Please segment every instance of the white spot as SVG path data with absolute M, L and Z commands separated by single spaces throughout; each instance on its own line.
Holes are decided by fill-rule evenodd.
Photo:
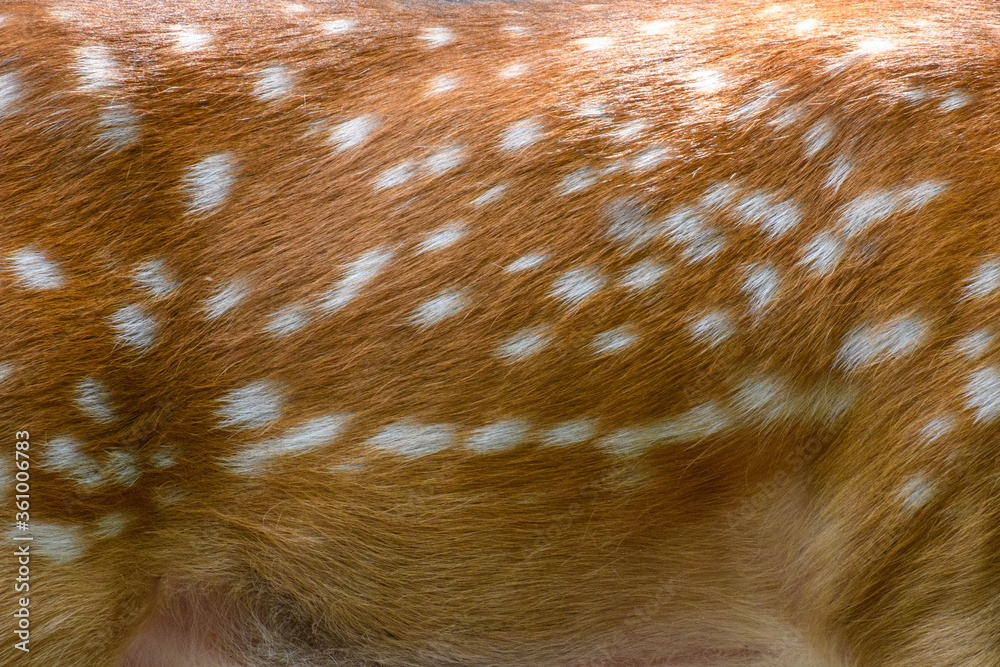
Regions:
M 355 148 L 365 142 L 379 123 L 376 117 L 372 114 L 365 114 L 340 123 L 331 130 L 328 141 L 334 148 L 335 152 L 338 152 Z
M 624 428 L 614 432 L 600 439 L 599 446 L 609 453 L 622 456 L 639 456 L 655 445 L 664 442 L 695 442 L 728 429 L 732 424 L 732 416 L 711 401 L 694 407 L 679 416 L 644 426 Z
M 216 410 L 216 414 L 220 419 L 220 426 L 247 429 L 263 427 L 277 420 L 281 416 L 282 399 L 276 386 L 269 380 L 259 380 L 231 391 L 218 400 L 223 406 Z
M 537 118 L 528 118 L 513 123 L 506 128 L 500 135 L 500 148 L 505 151 L 516 151 L 524 148 L 539 140 L 541 136 L 543 128 L 541 121 Z
M 754 264 L 748 268 L 741 290 L 749 296 L 749 307 L 751 311 L 760 311 L 771 301 L 779 286 L 779 278 L 777 270 L 771 264 L 759 265 Z
M 827 275 L 836 267 L 843 253 L 842 242 L 832 235 L 824 233 L 818 235 L 803 248 L 803 256 L 800 263 L 809 270 L 820 275 Z
M 870 225 L 883 220 L 897 212 L 909 212 L 918 210 L 931 199 L 939 195 L 947 189 L 947 184 L 933 181 L 924 181 L 913 186 L 869 191 L 853 200 L 841 209 L 840 216 L 846 235 L 851 237 L 867 229 Z
M 345 266 L 343 274 L 335 287 L 322 296 L 318 305 L 319 309 L 327 313 L 338 310 L 343 307 L 358 296 L 363 288 L 371 282 L 385 267 L 394 256 L 394 252 L 386 246 L 382 246 L 366 252 Z
M 525 62 L 515 62 L 506 66 L 499 71 L 497 75 L 503 79 L 509 79 L 519 77 L 527 73 L 530 68 Z
M 86 540 L 81 526 L 46 523 L 32 521 L 28 533 L 17 532 L 22 535 L 27 534 L 32 537 L 31 550 L 43 557 L 47 558 L 60 565 L 75 561 L 82 557 L 86 546 Z
M 187 53 L 198 51 L 206 46 L 211 40 L 211 35 L 194 27 L 184 26 L 173 26 L 173 30 L 170 33 L 173 39 L 175 48 L 179 51 Z
M 101 110 L 97 124 L 100 129 L 98 137 L 100 143 L 109 144 L 112 148 L 119 149 L 125 147 L 137 141 L 140 137 L 139 120 L 137 115 L 127 104 L 115 102 L 107 105 Z
M 961 108 L 969 104 L 973 98 L 962 90 L 957 90 L 950 93 L 939 105 L 938 110 L 944 113 L 953 111 Z
M 10 363 L 6 362 L 0 362 L 0 382 L 7 380 L 12 374 L 14 370 L 14 365 Z
M 591 347 L 596 355 L 601 355 L 616 354 L 635 344 L 638 338 L 630 326 L 624 325 L 600 333 L 595 336 L 591 343 Z
M 688 76 L 689 81 L 690 79 L 689 87 L 698 92 L 708 94 L 716 92 L 726 84 L 723 76 L 719 71 L 708 69 L 691 72 Z
M 832 121 L 828 119 L 821 119 L 814 124 L 804 133 L 803 138 L 805 155 L 810 158 L 828 145 L 835 135 L 835 127 Z
M 566 272 L 555 280 L 552 288 L 549 292 L 550 296 L 559 300 L 569 307 L 574 308 L 578 306 L 585 300 L 600 290 L 604 285 L 605 281 L 594 267 L 584 267 Z
M 426 158 L 423 163 L 423 170 L 433 176 L 438 176 L 457 167 L 464 159 L 464 147 L 457 145 L 444 148 L 432 154 Z
M 789 391 L 781 382 L 773 378 L 759 377 L 741 383 L 732 400 L 733 404 L 741 418 L 748 417 L 764 421 L 774 421 L 791 415 L 794 406 L 789 403 Z
M 987 367 L 974 372 L 970 375 L 965 387 L 964 395 L 968 406 L 975 411 L 975 421 L 980 422 L 986 422 L 994 420 L 1000 412 L 1000 372 L 994 367 Z
M 309 420 L 287 430 L 283 435 L 258 442 L 253 444 L 223 461 L 223 466 L 231 472 L 241 474 L 256 474 L 261 472 L 275 457 L 300 454 L 316 450 L 326 446 L 340 436 L 350 419 L 349 415 L 333 414 Z
M 664 34 L 672 31 L 676 22 L 672 20 L 655 20 L 653 21 L 647 22 L 639 26 L 639 31 L 644 34 L 652 36 Z
M 175 447 L 169 446 L 163 446 L 154 451 L 150 456 L 150 463 L 155 467 L 161 469 L 165 469 L 176 465 L 177 461 L 177 452 Z
M 549 328 L 545 326 L 533 326 L 521 330 L 506 340 L 497 348 L 496 355 L 509 362 L 521 361 L 537 353 L 546 347 L 551 341 L 551 336 Z
M 845 156 L 839 156 L 832 164 L 828 175 L 823 184 L 824 188 L 831 188 L 836 192 L 846 179 L 852 169 L 852 165 Z
M 980 264 L 966 281 L 966 285 L 964 288 L 964 299 L 977 298 L 981 298 L 992 294 L 1000 284 L 1000 263 L 996 260 L 989 260 Z
M 479 208 L 488 204 L 492 203 L 501 198 L 506 189 L 506 184 L 499 184 L 492 187 L 472 201 L 471 205 L 476 208 Z
M 712 347 L 717 345 L 733 334 L 734 326 L 729 315 L 722 311 L 712 311 L 692 320 L 689 326 L 689 333 L 695 341 L 704 343 Z
M 408 181 L 415 176 L 419 165 L 411 161 L 407 161 L 396 166 L 386 169 L 375 179 L 374 184 L 377 190 L 400 186 Z
M 69 437 L 56 437 L 46 442 L 42 455 L 42 463 L 45 468 L 64 475 L 82 486 L 93 487 L 101 484 L 106 481 L 106 472 L 93 456 L 83 452 L 81 443 Z
M 928 327 L 918 316 L 912 316 L 904 318 L 899 318 L 883 323 L 857 327 L 846 335 L 838 356 L 838 364 L 850 371 L 896 359 L 911 353 L 919 347 L 925 339 Z
M 156 321 L 141 307 L 137 305 L 128 305 L 117 310 L 109 318 L 109 325 L 115 332 L 117 337 L 122 344 L 131 347 L 140 352 L 144 352 L 153 345 L 157 327 Z
M 466 445 L 477 452 L 482 453 L 489 453 L 513 448 L 525 442 L 529 434 L 529 426 L 524 420 L 502 420 L 475 430 L 469 435 Z
M 955 342 L 955 350 L 969 360 L 976 360 L 983 356 L 992 344 L 993 338 L 993 334 L 988 330 L 980 330 L 974 331 Z
M 574 42 L 581 50 L 588 51 L 592 51 L 601 50 L 609 47 L 613 44 L 613 40 L 608 37 L 590 37 L 573 40 Z
M 626 122 L 620 125 L 610 132 L 609 136 L 615 141 L 622 143 L 633 141 L 639 138 L 648 129 L 648 123 L 640 119 Z
M 543 432 L 540 439 L 542 445 L 555 446 L 563 446 L 580 444 L 592 439 L 596 435 L 597 429 L 595 423 L 591 420 L 582 418 L 560 422 Z
M 157 258 L 145 261 L 139 265 L 133 274 L 133 278 L 138 288 L 147 292 L 156 299 L 167 295 L 177 287 L 177 282 L 170 277 L 162 259 Z
M 609 219 L 607 235 L 617 242 L 626 244 L 630 250 L 637 250 L 656 238 L 658 230 L 646 222 L 646 212 L 644 206 L 629 198 L 622 198 L 612 202 L 604 207 L 604 215 Z
M 98 423 L 109 423 L 115 420 L 115 412 L 111 406 L 109 394 L 101 381 L 91 377 L 86 377 L 77 382 L 74 388 L 74 401 L 78 408 Z
M 459 86 L 460 79 L 457 75 L 451 74 L 443 74 L 433 77 L 428 87 L 428 94 L 433 95 L 443 94 L 454 90 Z
M 312 320 L 304 305 L 296 303 L 282 308 L 271 313 L 263 328 L 264 332 L 277 337 L 286 336 L 299 331 Z
M 761 114 L 775 99 L 779 90 L 778 86 L 773 82 L 765 82 L 758 87 L 755 98 L 744 104 L 735 111 L 734 116 L 737 120 L 745 120 L 755 118 Z
M 514 260 L 504 267 L 504 271 L 509 273 L 527 271 L 536 268 L 546 261 L 547 255 L 543 253 L 534 253 L 524 255 Z
M 779 130 L 783 130 L 791 126 L 803 116 L 806 109 L 804 104 L 798 103 L 789 106 L 783 109 L 769 124 Z
M 141 474 L 138 468 L 136 455 L 134 452 L 117 449 L 112 449 L 107 452 L 107 459 L 105 467 L 108 475 L 114 480 L 127 487 L 134 485 L 139 478 Z
M 159 507 L 167 507 L 176 505 L 184 501 L 188 498 L 188 494 L 180 488 L 170 484 L 164 484 L 155 487 L 153 491 L 153 499 Z
M 202 308 L 209 319 L 217 319 L 242 302 L 250 292 L 246 283 L 241 280 L 232 280 L 220 288 L 211 296 L 206 299 Z
M 623 271 L 619 280 L 619 285 L 625 289 L 638 292 L 643 291 L 652 287 L 660 280 L 667 270 L 666 267 L 647 258 L 638 262 Z
M 598 174 L 591 167 L 581 167 L 563 177 L 556 189 L 557 194 L 565 196 L 583 190 L 590 187 L 596 183 L 598 179 Z
M 122 79 L 117 65 L 110 55 L 109 50 L 103 46 L 92 45 L 78 48 L 74 68 L 81 82 L 80 91 L 95 92 L 105 90 L 117 84 Z
M 928 97 L 928 93 L 926 89 L 922 87 L 910 88 L 899 93 L 900 96 L 903 100 L 912 105 L 917 104 L 923 101 Z
M 210 155 L 188 168 L 183 180 L 183 185 L 187 192 L 189 200 L 188 213 L 204 213 L 216 208 L 224 202 L 229 195 L 235 180 L 235 160 L 231 153 L 225 152 Z
M 630 158 L 629 163 L 629 170 L 634 173 L 648 171 L 653 169 L 664 161 L 670 155 L 670 151 L 663 146 L 655 144 L 644 149 Z
M 469 303 L 466 290 L 445 289 L 431 299 L 423 303 L 415 309 L 409 320 L 411 324 L 423 327 L 434 325 L 445 319 L 455 315 L 468 307 Z
M 449 246 L 455 243 L 465 236 L 466 232 L 464 224 L 460 222 L 453 222 L 426 235 L 416 248 L 417 254 L 440 250 Z
M 340 35 L 354 30 L 357 26 L 355 21 L 348 19 L 336 19 L 322 23 L 320 27 L 325 33 L 332 35 Z
M 17 75 L 13 73 L 0 74 L 0 117 L 7 115 L 15 110 L 22 95 L 22 87 L 19 79 Z
M 946 435 L 954 429 L 956 425 L 956 420 L 954 416 L 950 415 L 944 415 L 930 420 L 920 431 L 920 437 L 926 443 L 930 443 Z
M 283 65 L 273 65 L 266 67 L 257 74 L 253 87 L 253 96 L 263 102 L 272 102 L 280 99 L 290 93 L 294 85 L 293 79 L 287 67 Z
M 777 201 L 774 194 L 761 191 L 757 191 L 742 200 L 736 207 L 739 224 L 751 224 L 759 226 L 772 238 L 777 238 L 796 225 L 802 220 L 802 215 L 798 208 L 791 200 Z
M 454 34 L 446 27 L 439 26 L 425 29 L 421 32 L 420 37 L 425 43 L 428 48 L 436 48 L 454 41 Z
M 509 36 L 514 37 L 522 37 L 532 33 L 529 27 L 524 26 L 512 25 L 508 25 L 503 27 L 503 29 Z
M 717 210 L 721 209 L 733 203 L 740 190 L 740 186 L 739 182 L 727 181 L 723 181 L 712 185 L 704 193 L 699 202 L 700 206 L 710 209 Z
M 682 245 L 682 256 L 690 263 L 698 262 L 712 257 L 722 250 L 724 246 L 724 238 L 715 228 L 707 225 L 707 221 L 703 213 L 689 206 L 681 206 L 669 214 L 658 226 L 656 233 L 668 236 L 671 242 Z
M 901 501 L 905 511 L 912 512 L 917 510 L 928 502 L 933 496 L 935 492 L 935 484 L 917 476 L 910 479 L 901 486 L 898 492 L 898 496 Z
M 309 12 L 311 10 L 306 6 L 299 3 L 286 3 L 283 8 L 286 13 L 293 15 L 295 15 Z
M 882 38 L 873 38 L 860 41 L 855 49 L 855 53 L 861 55 L 865 55 L 883 53 L 895 48 L 895 44 L 890 40 Z
M 132 521 L 132 516 L 128 512 L 122 511 L 114 511 L 103 515 L 96 520 L 92 535 L 99 539 L 109 539 L 117 536 L 124 532 Z
M 29 248 L 23 248 L 13 253 L 10 259 L 10 266 L 22 286 L 28 289 L 53 289 L 61 287 L 65 281 L 62 271 L 56 263 L 48 259 L 42 252 Z
M 819 20 L 812 18 L 808 18 L 796 23 L 793 27 L 793 32 L 799 36 L 804 36 L 815 32 L 819 25 Z
M 455 428 L 449 424 L 432 424 L 428 425 L 420 424 L 411 420 L 403 420 L 391 424 L 387 426 L 369 440 L 368 444 L 378 449 L 389 451 L 403 456 L 414 457 L 432 454 L 440 451 L 454 444 L 455 438 Z

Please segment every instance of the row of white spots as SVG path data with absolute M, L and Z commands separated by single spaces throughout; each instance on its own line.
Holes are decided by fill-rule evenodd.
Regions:
M 521 329 L 503 341 L 494 352 L 495 356 L 507 362 L 515 362 L 522 361 L 540 352 L 550 345 L 554 339 L 551 326 L 546 325 L 536 325 Z M 609 355 L 619 353 L 633 346 L 639 339 L 639 334 L 632 325 L 621 325 L 596 334 L 588 345 L 591 352 L 597 355 Z
M 223 461 L 223 466 L 232 472 L 239 474 L 253 474 L 261 471 L 276 457 L 301 454 L 321 448 L 329 444 L 338 437 L 350 420 L 349 415 L 335 414 L 312 419 L 290 429 L 283 435 L 254 443 Z
M 120 84 L 124 79 L 121 67 L 112 57 L 108 48 L 101 45 L 89 45 L 77 49 L 74 69 L 80 81 L 79 91 L 90 93 L 103 93 Z M 119 99 L 111 98 L 104 103 L 98 117 L 99 143 L 113 149 L 123 148 L 138 140 L 140 133 L 138 116 L 130 106 Z
M 133 485 L 140 476 L 136 454 L 130 451 L 119 449 L 108 450 L 100 457 L 83 452 L 81 443 L 69 437 L 62 436 L 51 439 L 47 442 L 42 460 L 44 467 L 51 471 L 61 473 L 81 486 L 95 488 L 108 483 L 116 483 L 127 487 Z
M 14 545 L 30 544 L 31 552 L 52 561 L 55 565 L 67 565 L 80 559 L 85 552 L 91 537 L 101 540 L 111 539 L 120 535 L 134 522 L 134 515 L 121 509 L 99 516 L 89 528 L 81 525 L 56 524 L 33 521 L 27 532 L 13 531 L 9 536 Z

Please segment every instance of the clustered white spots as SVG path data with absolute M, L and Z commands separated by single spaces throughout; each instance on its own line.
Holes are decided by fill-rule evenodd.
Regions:
M 981 263 L 967 280 L 964 290 L 964 299 L 973 299 L 982 298 L 990 295 L 1000 287 L 1000 262 L 994 259 L 990 259 Z
M 552 338 L 549 327 L 541 325 L 521 329 L 502 343 L 495 352 L 497 356 L 509 362 L 521 361 L 537 353 L 543 349 L 551 342 Z
M 422 31 L 419 36 L 424 42 L 427 48 L 436 48 L 454 41 L 454 35 L 451 30 L 446 27 L 439 26 L 437 27 L 427 28 Z
M 159 258 L 144 261 L 138 266 L 133 274 L 133 279 L 139 289 L 146 291 L 154 298 L 161 298 L 167 295 L 177 287 L 177 282 L 171 278 L 163 260 Z
M 512 419 L 495 422 L 475 430 L 471 433 L 465 443 L 467 447 L 479 453 L 488 453 L 512 448 L 524 442 L 530 434 L 529 427 L 526 421 Z
M 968 407 L 973 410 L 976 422 L 991 422 L 1000 414 L 1000 370 L 992 366 L 977 370 L 970 375 L 965 385 L 964 396 Z
M 0 75 L 0 118 L 15 111 L 22 96 L 22 86 L 19 78 L 15 73 L 7 72 Z
M 623 325 L 600 333 L 595 336 L 591 343 L 591 347 L 596 355 L 607 355 L 616 354 L 635 344 L 638 339 L 638 337 L 633 328 L 627 325 Z
M 448 247 L 454 244 L 463 238 L 467 233 L 464 223 L 457 221 L 448 224 L 427 234 L 421 242 L 417 245 L 416 253 L 423 253 L 437 251 Z
M 604 286 L 605 280 L 594 267 L 582 267 L 568 271 L 556 278 L 549 293 L 551 297 L 563 302 L 567 307 L 574 308 L 583 303 L 586 299 L 595 294 Z
M 748 267 L 741 290 L 749 296 L 750 302 L 749 306 L 751 311 L 759 311 L 765 308 L 772 300 L 779 287 L 779 279 L 778 272 L 772 264 L 755 265 Z
M 220 206 L 227 198 L 234 183 L 236 166 L 234 156 L 230 153 L 224 152 L 207 156 L 189 168 L 183 180 L 183 186 L 187 193 L 189 202 L 188 207 L 188 213 L 206 213 Z
M 346 305 L 358 296 L 363 288 L 367 285 L 381 272 L 394 256 L 394 252 L 385 245 L 366 252 L 345 266 L 342 276 L 332 289 L 321 296 L 318 307 L 322 311 L 328 313 L 338 310 Z
M 529 253 L 514 260 L 504 267 L 504 271 L 510 273 L 529 271 L 538 267 L 546 261 L 548 257 L 546 253 Z
M 339 124 L 332 129 L 328 138 L 329 142 L 334 148 L 335 152 L 349 150 L 359 146 L 366 141 L 379 124 L 377 118 L 372 114 L 364 114 L 345 121 Z
M 714 347 L 728 338 L 734 333 L 734 327 L 730 315 L 724 311 L 710 311 L 692 320 L 688 327 L 691 337 L 697 342 L 706 344 L 710 347 Z
M 115 413 L 111 405 L 110 397 L 103 383 L 98 379 L 91 377 L 86 377 L 77 382 L 74 388 L 74 401 L 78 408 L 98 423 L 109 423 L 115 420 Z
M 209 319 L 217 319 L 235 307 L 244 300 L 249 293 L 249 288 L 244 280 L 235 279 L 224 284 L 211 296 L 204 301 L 203 309 Z
M 15 252 L 10 256 L 9 265 L 17 278 L 20 285 L 25 288 L 38 290 L 55 289 L 64 285 L 65 279 L 59 265 L 46 257 L 45 253 L 27 246 Z
M 265 67 L 257 74 L 253 86 L 253 94 L 258 100 L 266 102 L 274 102 L 288 95 L 294 86 L 293 78 L 287 66 L 276 64 Z
M 231 391 L 220 399 L 221 407 L 216 410 L 221 426 L 248 429 L 263 427 L 277 420 L 280 416 L 283 402 L 278 389 L 274 383 L 268 380 L 259 380 Z
M 144 352 L 153 345 L 157 327 L 156 321 L 141 306 L 130 304 L 119 309 L 111 314 L 108 320 L 109 325 L 114 331 L 119 342 L 134 349 L 139 352 Z
M 500 148 L 505 151 L 511 152 L 523 149 L 539 140 L 542 136 L 543 126 L 540 119 L 536 117 L 532 117 L 515 122 L 508 126 L 500 135 Z
M 409 319 L 410 324 L 422 327 L 427 327 L 437 324 L 469 307 L 469 301 L 466 290 L 452 289 L 445 289 L 432 298 L 419 305 L 413 312 Z
M 916 350 L 925 340 L 929 326 L 919 316 L 897 317 L 887 322 L 857 327 L 846 335 L 838 356 L 838 364 L 851 371 L 895 360 Z
M 350 420 L 350 416 L 343 414 L 331 414 L 309 420 L 289 429 L 282 435 L 254 443 L 223 461 L 223 466 L 230 471 L 239 474 L 260 474 L 276 457 L 293 456 L 314 451 L 328 445 L 340 436 Z

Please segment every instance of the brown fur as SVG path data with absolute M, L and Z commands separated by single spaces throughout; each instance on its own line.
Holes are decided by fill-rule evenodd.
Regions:
M 998 13 L 990 2 L 737 2 L 482 3 L 308 2 L 303 11 L 269 2 L 102 2 L 5 4 L 0 25 L 0 76 L 13 72 L 20 90 L 0 116 L 0 364 L 0 428 L 11 475 L 15 430 L 31 431 L 31 522 L 40 526 L 31 563 L 31 654 L 15 650 L 6 595 L 0 664 L 89 665 L 655 665 L 994 666 L 1000 663 L 1000 513 L 997 421 L 978 412 L 969 379 L 998 360 L 996 345 L 973 356 L 955 347 L 969 333 L 995 326 L 999 292 L 967 297 L 977 267 L 1000 252 Z M 714 256 L 693 262 L 678 231 L 631 237 L 613 219 L 654 225 L 723 182 L 739 189 L 733 204 L 704 209 L 725 243 Z M 266 460 L 253 472 L 225 468 L 248 447 L 330 413 L 351 415 L 332 442 Z M 386 427 L 403 419 L 455 428 L 455 442 L 433 453 L 409 457 L 373 445 Z M 852 337 L 907 317 L 924 327 L 917 343 L 852 364 L 843 361 Z M 384 246 L 393 258 L 340 309 L 321 313 L 316 302 L 360 255 Z M 276 418 L 225 424 L 224 396 L 263 379 L 284 398 Z M 740 219 L 735 206 L 759 189 L 795 204 L 802 218 L 778 235 Z M 192 212 L 191 165 L 219 153 L 231 160 L 232 186 L 216 204 Z M 476 430 L 513 417 L 531 424 L 520 444 L 487 454 L 465 446 Z M 896 198 L 896 207 L 853 235 L 843 231 L 844 208 L 875 190 Z M 580 268 L 598 272 L 604 286 L 574 305 L 553 296 L 554 280 Z M 802 264 L 804 248 L 823 231 L 839 234 L 840 261 L 824 275 Z M 114 319 L 130 304 L 158 323 L 145 347 L 116 337 Z M 380 122 L 360 145 L 338 152 L 326 139 L 338 124 L 368 112 Z M 96 46 L 118 67 L 114 81 L 90 84 L 74 67 L 80 48 Z M 496 352 L 516 332 L 540 324 L 549 346 L 519 362 Z M 548 428 L 584 416 L 598 424 L 585 442 L 556 448 L 544 440 Z M 464 299 L 460 312 L 421 326 L 416 307 L 450 288 Z M 206 317 L 205 303 L 232 279 L 249 286 L 245 300 L 217 318 Z M 745 276 L 766 265 L 777 271 L 778 288 L 758 309 L 749 300 Z M 630 293 L 619 277 L 643 259 L 666 267 L 655 287 Z M 97 465 L 93 484 L 53 458 L 68 437 Z M 137 266 L 159 259 L 174 282 L 160 296 L 136 287 Z M 698 316 L 728 312 L 731 334 L 712 346 L 691 333 Z M 299 304 L 310 321 L 283 337 L 264 332 L 271 313 Z M 623 454 L 613 444 L 664 418 L 676 431 Z M 621 353 L 594 353 L 594 336 L 627 325 L 639 338 Z M 292 90 L 263 99 L 254 82 L 274 64 L 287 66 Z M 59 285 L 30 285 L 25 248 L 58 267 Z M 533 118 L 538 139 L 512 151 L 500 146 L 512 123 Z M 787 392 L 758 406 L 742 392 L 759 378 L 777 378 Z M 458 221 L 465 236 L 438 251 L 418 252 L 429 233 Z M 176 25 L 197 26 L 211 40 L 188 52 L 173 45 Z M 406 183 L 376 188 L 383 171 L 409 161 L 420 166 Z M 436 175 L 427 157 L 452 144 L 462 146 L 461 161 Z M 104 387 L 108 416 L 79 398 L 85 377 Z M 592 167 L 593 183 L 559 195 L 566 176 Z M 536 251 L 548 254 L 539 267 L 515 273 L 503 267 Z M 902 194 L 929 182 L 943 185 L 916 205 Z M 441 26 L 455 37 L 432 49 L 423 30 Z M 721 406 L 725 426 L 694 419 L 706 406 Z M 645 122 L 637 138 L 614 138 L 625 122 Z M 935 439 L 922 428 L 940 416 L 953 420 Z M 455 90 L 427 92 L 441 74 L 454 76 Z M 324 21 L 354 20 L 347 33 L 323 32 Z M 527 71 L 505 79 L 497 71 L 519 61 Z M 5 554 L 0 571 L 11 582 L 16 562 Z M 507 187 L 491 202 L 475 202 L 500 183 Z M 829 179 L 847 161 L 852 169 L 840 184 Z M 79 552 L 58 545 L 73 530 Z M 133 120 L 100 115 L 125 108 Z

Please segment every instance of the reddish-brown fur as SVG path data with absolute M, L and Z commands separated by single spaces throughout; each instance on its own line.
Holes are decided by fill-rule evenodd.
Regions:
M 30 531 L 10 531 L 3 554 L 1 664 L 52 666 L 588 665 L 993 666 L 1000 664 L 1000 470 L 997 323 L 1000 198 L 1000 13 L 985 1 L 481 3 L 30 2 L 4 4 L 0 32 L 0 410 L 6 520 L 14 520 L 15 432 L 29 431 Z M 32 536 L 30 594 L 13 592 L 16 537 Z M 13 614 L 20 596 L 30 597 L 30 654 L 17 649 Z

